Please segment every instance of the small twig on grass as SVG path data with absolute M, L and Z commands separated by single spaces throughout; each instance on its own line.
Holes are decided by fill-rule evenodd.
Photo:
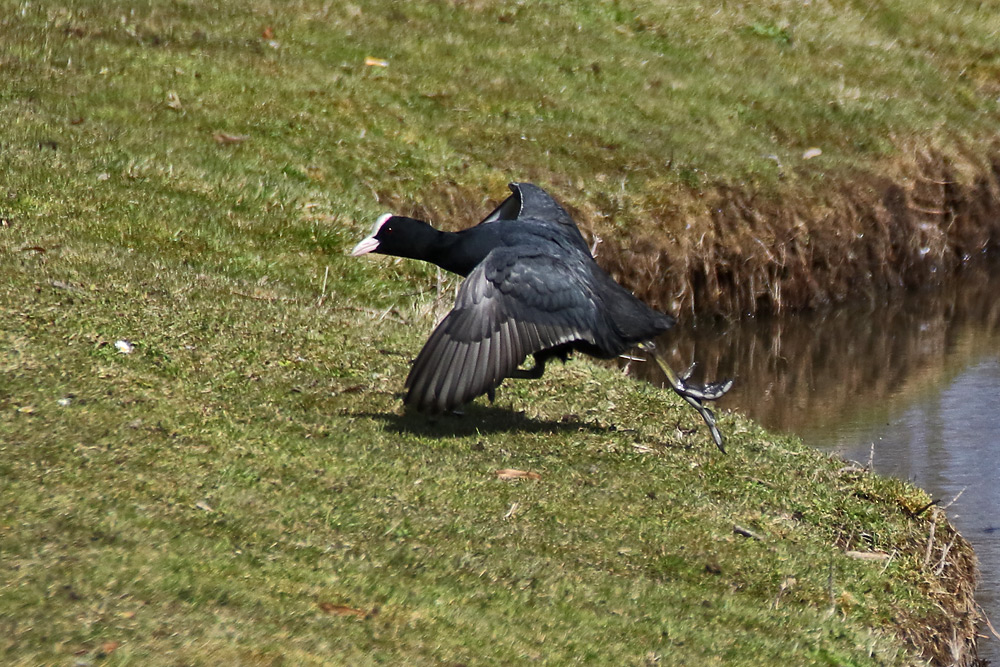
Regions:
M 786 577 L 780 585 L 778 593 L 771 605 L 771 609 L 777 609 L 780 600 L 784 593 L 797 583 L 796 577 Z
M 398 311 L 393 307 L 389 307 L 382 312 L 379 317 L 377 321 L 383 321 L 388 317 L 390 313 L 394 314 L 398 320 L 402 321 L 402 319 L 399 315 Z
M 935 185 L 945 186 L 957 184 L 952 180 L 943 180 L 932 178 L 917 174 L 914 178 L 921 181 Z
M 942 510 L 945 510 L 957 501 L 965 491 L 967 487 L 963 487 L 953 499 L 941 507 Z
M 946 214 L 947 212 L 941 209 L 933 208 L 927 208 L 916 206 L 917 205 L 908 204 L 907 206 L 910 210 L 915 211 L 919 213 L 924 213 L 929 215 L 942 216 Z
M 235 290 L 231 290 L 232 294 L 239 296 L 256 300 L 270 302 L 277 301 L 294 302 L 299 299 L 292 297 L 268 296 L 260 296 L 242 292 Z
M 891 558 L 889 554 L 882 552 L 848 550 L 844 552 L 846 556 L 860 560 L 873 561 L 883 561 Z
M 743 476 L 743 479 L 756 483 L 771 489 L 776 489 L 777 487 L 774 483 L 761 479 L 757 477 L 749 476 Z
M 756 533 L 748 529 L 742 527 L 738 525 L 734 524 L 733 528 L 733 532 L 736 534 L 753 539 L 759 541 L 763 541 L 763 537 Z
M 829 565 L 827 587 L 828 585 L 828 592 L 830 603 L 829 615 L 832 616 L 836 611 L 836 600 L 834 588 L 834 567 L 832 561 Z
M 398 323 L 405 325 L 410 323 L 403 318 L 395 308 L 391 307 L 383 311 L 369 308 L 365 308 L 353 306 L 339 306 L 330 309 L 336 311 L 342 311 L 346 310 L 365 313 L 380 321 L 387 318 L 390 314 L 393 315 L 392 319 Z
M 426 288 L 422 289 L 418 289 L 414 291 L 402 293 L 401 297 L 405 298 L 409 298 L 418 297 L 427 294 L 431 292 L 435 292 L 435 288 Z
M 325 303 L 326 295 L 326 291 L 329 273 L 329 265 L 327 265 L 325 270 L 324 277 L 321 290 L 321 295 L 317 302 L 317 306 L 321 306 Z
M 881 571 L 879 575 L 884 575 L 897 553 L 896 549 L 893 552 L 885 562 L 885 565 Z
M 394 521 L 382 535 L 382 537 L 386 537 L 394 533 L 395 530 L 403 523 L 403 519 L 398 519 Z
M 592 244 L 590 248 L 591 255 L 596 259 L 597 255 L 597 249 L 599 245 L 604 241 L 600 236 L 594 235 L 594 239 Z
M 950 542 L 942 549 L 941 557 L 938 564 L 934 569 L 934 573 L 936 576 L 940 576 L 947 564 L 947 558 L 957 536 L 952 538 Z
M 979 607 L 979 612 L 989 630 L 995 639 L 1000 640 L 1000 634 L 994 627 L 986 613 L 984 609 L 980 605 L 976 605 Z
M 929 532 L 929 536 L 924 555 L 923 568 L 927 568 L 929 564 L 934 543 L 936 527 L 936 507 L 931 513 L 931 524 Z
M 906 513 L 912 518 L 917 518 L 926 511 L 931 508 L 937 505 L 939 501 L 933 500 L 928 503 L 914 511 L 910 511 L 904 506 L 903 508 L 905 513 Z

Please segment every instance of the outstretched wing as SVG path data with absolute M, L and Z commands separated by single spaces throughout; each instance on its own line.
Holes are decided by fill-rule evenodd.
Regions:
M 539 249 L 519 246 L 494 249 L 461 285 L 454 308 L 435 329 L 415 361 L 406 382 L 408 389 L 406 403 L 426 412 L 439 413 L 453 409 L 496 387 L 524 361 L 527 355 L 573 341 L 584 341 L 594 344 L 598 313 L 598 305 L 584 269 L 574 268 Z
M 501 220 L 516 220 L 531 221 L 558 229 L 572 241 L 576 246 L 589 252 L 589 247 L 571 216 L 553 197 L 540 187 L 530 183 L 510 183 L 508 186 L 513 193 L 491 212 L 480 224 L 485 224 Z

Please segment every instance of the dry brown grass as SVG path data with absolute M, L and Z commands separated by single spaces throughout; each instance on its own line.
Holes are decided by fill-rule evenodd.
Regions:
M 922 647 L 923 656 L 937 665 L 981 665 L 976 655 L 975 637 L 978 623 L 982 620 L 974 596 L 978 572 L 976 556 L 972 547 L 945 518 L 943 512 L 932 507 L 928 520 L 935 527 L 930 532 L 930 539 L 926 545 L 913 544 L 914 549 L 924 546 L 926 555 L 924 565 L 926 576 L 922 584 L 927 593 L 945 613 L 943 617 L 950 621 L 945 625 L 926 619 L 913 616 L 897 609 L 899 633 L 912 645 Z
M 856 173 L 835 179 L 824 188 L 801 187 L 801 179 L 818 177 L 804 173 L 770 194 L 761 194 L 744 187 L 721 184 L 702 189 L 673 187 L 629 199 L 627 194 L 598 197 L 556 175 L 540 173 L 531 177 L 552 191 L 574 214 L 587 237 L 598 242 L 596 258 L 617 279 L 653 305 L 666 311 L 727 315 L 807 309 L 863 298 L 874 300 L 889 290 L 941 283 L 1000 243 L 1000 145 L 978 151 L 941 151 L 909 147 L 875 173 Z M 413 202 L 388 191 L 380 193 L 380 203 L 390 209 L 430 220 L 449 230 L 472 225 L 508 193 L 502 181 L 470 188 L 448 181 Z M 614 210 L 628 208 L 628 219 L 648 222 L 617 226 Z
M 605 237 L 598 258 L 613 275 L 650 302 L 664 309 L 707 313 L 732 314 L 803 309 L 865 297 L 872 299 L 892 288 L 913 287 L 944 281 L 1000 242 L 1000 156 L 995 145 L 978 157 L 965 153 L 910 149 L 881 173 L 855 174 L 831 185 L 824 195 L 802 194 L 790 188 L 771 196 L 756 195 L 740 187 L 717 185 L 710 193 L 689 195 L 699 206 L 684 206 L 691 216 L 684 224 L 684 233 L 661 233 L 666 221 L 633 232 L 629 237 Z M 600 234 L 600 225 L 584 225 Z

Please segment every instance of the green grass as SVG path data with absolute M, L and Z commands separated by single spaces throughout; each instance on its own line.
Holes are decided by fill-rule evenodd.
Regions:
M 843 465 L 729 416 L 723 420 L 732 454 L 719 455 L 691 413 L 666 394 L 585 362 L 571 363 L 542 385 L 512 384 L 495 407 L 473 406 L 467 416 L 429 424 L 421 417 L 399 416 L 396 392 L 415 340 L 389 318 L 347 316 L 303 291 L 292 301 L 263 301 L 234 296 L 244 286 L 179 268 L 163 271 L 147 286 L 139 269 L 109 262 L 115 276 L 77 293 L 51 287 L 52 267 L 35 265 L 10 272 L 4 286 L 5 347 L 0 416 L 4 484 L 0 512 L 6 662 L 44 663 L 120 641 L 114 661 L 267 662 L 283 656 L 294 662 L 515 662 L 538 656 L 557 663 L 591 659 L 614 664 L 641 664 L 655 654 L 670 664 L 808 662 L 840 664 L 907 663 L 898 640 L 868 627 L 890 629 L 898 609 L 932 619 L 937 613 L 921 589 L 936 584 L 922 569 L 920 553 L 899 553 L 887 567 L 846 558 L 842 548 L 906 550 L 923 537 L 928 524 L 905 516 L 927 498 L 899 482 L 839 471 Z M 504 482 L 493 473 L 502 467 L 536 471 L 540 481 Z M 324 602 L 376 613 L 364 619 L 326 614 Z M 733 534 L 734 523 L 762 534 L 760 542 Z M 136 343 L 131 356 L 111 344 L 121 336 Z M 402 316 L 424 328 L 431 320 L 407 309 Z
M 158 181 L 212 176 L 213 193 L 237 198 L 248 185 L 278 178 L 370 198 L 372 191 L 404 201 L 449 183 L 493 198 L 507 179 L 543 178 L 619 223 L 629 225 L 670 206 L 678 191 L 701 184 L 748 182 L 765 189 L 797 173 L 808 177 L 795 188 L 885 159 L 915 138 L 930 146 L 992 139 L 1000 113 L 1000 57 L 994 48 L 1000 15 L 976 3 L 775 3 L 765 6 L 700 7 L 697 3 L 620 2 L 482 3 L 251 3 L 68 3 L 63 5 L 5 2 L 5 127 L 17 126 L 19 136 L 88 147 L 111 168 Z M 226 151 L 212 148 L 209 137 L 218 130 L 251 137 L 246 145 Z M 823 158 L 806 163 L 801 153 L 814 146 L 823 149 Z M 366 55 L 385 59 L 387 68 L 364 66 Z M 171 92 L 179 99 L 179 110 L 167 105 Z
M 6 663 L 212 664 L 517 663 L 528 659 L 615 664 L 910 664 L 917 658 L 894 634 L 901 624 L 942 626 L 943 583 L 922 564 L 929 522 L 904 512 L 927 503 L 923 493 L 898 482 L 841 470 L 843 465 L 731 415 L 721 418 L 731 454 L 718 454 L 694 414 L 671 396 L 583 360 L 553 370 L 544 383 L 508 383 L 493 406 L 475 404 L 461 420 L 403 416 L 398 395 L 408 364 L 450 297 L 451 279 L 438 299 L 434 269 L 405 262 L 344 256 L 390 199 L 473 219 L 503 194 L 505 181 L 538 179 L 578 198 L 566 203 L 605 215 L 609 231 L 634 225 L 680 190 L 719 180 L 774 187 L 806 147 L 822 146 L 825 163 L 804 169 L 803 188 L 823 183 L 826 173 L 884 159 L 900 139 L 981 138 L 995 127 L 998 59 L 989 45 L 998 18 L 977 6 L 736 5 L 719 12 L 670 3 L 366 3 L 71 3 L 0 2 L 0 554 L 0 653 Z M 894 553 L 889 564 L 849 559 L 845 548 Z M 498 481 L 500 467 L 536 471 L 539 481 Z M 760 541 L 733 534 L 734 523 L 760 534 Z M 389 67 L 364 66 L 368 56 L 387 59 Z M 115 349 L 120 339 L 136 345 L 129 356 Z M 247 138 L 220 145 L 217 132 Z

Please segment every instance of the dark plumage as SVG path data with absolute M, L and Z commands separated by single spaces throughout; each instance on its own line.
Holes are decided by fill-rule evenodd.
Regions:
M 524 183 L 511 185 L 512 194 L 478 225 L 455 233 L 437 231 L 425 222 L 408 217 L 385 215 L 378 219 L 370 235 L 353 249 L 353 256 L 371 252 L 424 260 L 466 277 L 459 290 L 454 309 L 438 325 L 415 360 L 407 380 L 406 404 L 430 413 L 448 412 L 484 393 L 492 398 L 496 387 L 507 377 L 541 377 L 547 361 L 555 356 L 564 360 L 575 350 L 600 358 L 612 358 L 672 327 L 675 318 L 649 308 L 597 266 L 582 235 L 568 213 L 540 187 Z M 712 400 L 714 385 L 703 392 L 688 389 L 681 379 L 674 388 L 689 401 Z M 534 358 L 534 367 L 526 371 L 518 368 L 530 353 Z

